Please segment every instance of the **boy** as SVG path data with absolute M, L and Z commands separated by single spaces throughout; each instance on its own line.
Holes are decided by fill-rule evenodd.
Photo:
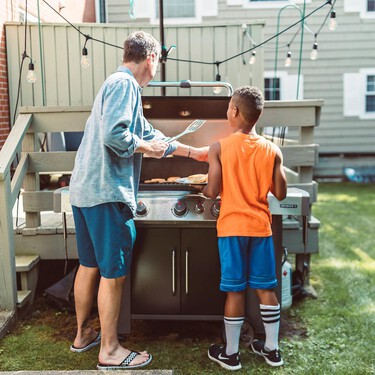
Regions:
M 239 353 L 239 339 L 245 313 L 245 296 L 247 285 L 254 288 L 260 304 L 261 315 L 266 335 L 266 340 L 254 340 L 251 345 L 253 352 L 263 357 L 270 366 L 281 366 L 283 362 L 278 347 L 278 339 L 280 316 L 280 306 L 273 288 L 277 286 L 274 251 L 271 227 L 271 215 L 268 207 L 267 194 L 271 191 L 279 201 L 286 197 L 287 184 L 283 166 L 283 159 L 280 149 L 274 144 L 257 134 L 255 128 L 256 123 L 263 111 L 264 100 L 259 88 L 247 86 L 236 89 L 230 101 L 227 112 L 227 118 L 234 133 L 210 146 L 208 158 L 209 163 L 208 182 L 202 191 L 205 196 L 216 199 L 220 192 L 221 202 L 220 216 L 217 222 L 218 244 L 221 267 L 221 276 L 220 289 L 227 293 L 224 314 L 224 320 L 226 336 L 226 347 L 212 344 L 207 352 L 209 358 L 228 370 L 237 370 L 241 368 Z

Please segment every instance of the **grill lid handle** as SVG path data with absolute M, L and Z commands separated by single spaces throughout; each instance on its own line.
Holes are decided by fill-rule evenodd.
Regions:
M 159 81 L 152 81 L 148 83 L 148 87 L 177 87 L 181 88 L 204 87 L 223 87 L 227 88 L 228 92 L 228 96 L 232 96 L 234 90 L 233 89 L 232 85 L 226 82 L 218 81 L 209 82 L 199 81 L 181 80 L 183 81 L 169 81 L 165 82 Z

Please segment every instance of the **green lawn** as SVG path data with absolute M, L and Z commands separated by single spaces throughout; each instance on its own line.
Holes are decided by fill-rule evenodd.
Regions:
M 318 299 L 304 299 L 283 314 L 283 329 L 281 333 L 281 349 L 286 364 L 281 368 L 275 370 L 264 363 L 263 359 L 250 354 L 243 346 L 241 356 L 243 368 L 238 374 L 306 374 L 310 375 L 339 374 L 362 375 L 375 374 L 375 185 L 335 184 L 319 184 L 318 202 L 313 205 L 313 215 L 321 221 L 319 233 L 320 253 L 311 257 L 311 283 L 318 295 Z M 49 308 L 39 299 L 31 316 L 20 322 L 15 330 L 0 342 L 0 370 L 57 370 L 94 369 L 96 364 L 98 348 L 83 354 L 71 353 L 68 348 L 74 335 L 74 316 L 67 313 L 61 313 Z M 133 333 L 124 344 L 128 347 L 138 350 L 148 349 L 156 358 L 147 369 L 173 369 L 175 374 L 229 374 L 207 359 L 207 348 L 210 343 L 219 340 L 221 333 L 221 324 L 217 322 L 172 322 L 168 323 L 146 321 L 133 323 Z

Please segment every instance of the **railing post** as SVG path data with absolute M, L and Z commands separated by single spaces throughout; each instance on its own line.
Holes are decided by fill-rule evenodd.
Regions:
M 9 171 L 4 177 L 4 179 L 0 179 L 0 260 L 0 309 L 4 309 L 8 311 L 12 311 L 16 313 L 17 291 L 15 261 L 15 247 L 13 229 L 13 222 L 11 202 L 11 185 L 10 174 Z

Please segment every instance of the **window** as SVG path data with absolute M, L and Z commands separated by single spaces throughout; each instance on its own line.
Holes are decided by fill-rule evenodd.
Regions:
M 290 100 L 303 99 L 303 76 L 301 75 L 298 81 L 298 75 L 290 74 L 286 71 L 278 71 L 276 77 L 273 71 L 264 71 L 264 94 L 265 100 Z M 297 97 L 297 85 L 299 84 L 298 93 Z
M 368 75 L 367 77 L 366 98 L 365 103 L 366 101 L 366 112 L 370 112 L 375 113 L 375 75 Z
M 277 9 L 289 4 L 300 4 L 306 1 L 306 3 L 311 3 L 311 0 L 226 0 L 227 5 L 231 6 L 238 5 L 239 5 L 245 8 L 262 9 L 267 8 L 271 9 L 269 8 Z
M 192 18 L 196 16 L 195 7 L 195 0 L 185 0 L 182 2 L 179 0 L 163 0 L 163 14 L 165 18 Z M 156 18 L 159 18 L 159 2 L 160 1 L 156 0 Z
M 343 112 L 345 117 L 358 117 L 361 119 L 375 119 L 375 69 L 361 69 L 355 73 L 345 73 L 343 83 L 343 95 L 344 99 L 343 106 Z
M 280 78 L 265 78 L 264 88 L 264 92 L 265 100 L 280 100 Z
M 24 9 L 18 8 L 19 17 L 19 21 L 21 22 L 25 22 L 26 20 L 26 14 Z M 29 13 L 27 13 L 27 21 L 30 22 L 38 22 L 38 18 L 34 16 Z
M 202 23 L 203 17 L 217 17 L 218 13 L 218 0 L 163 0 L 163 13 L 164 23 L 168 25 L 176 25 L 197 24 Z M 137 19 L 145 18 L 149 20 L 151 24 L 159 24 L 160 20 L 159 21 L 160 12 L 159 7 L 160 3 L 159 0 L 136 0 L 134 3 L 134 14 Z
M 374 19 L 375 17 L 375 0 L 368 0 L 358 1 L 348 0 L 344 0 L 344 11 L 347 12 L 359 12 L 362 19 Z

